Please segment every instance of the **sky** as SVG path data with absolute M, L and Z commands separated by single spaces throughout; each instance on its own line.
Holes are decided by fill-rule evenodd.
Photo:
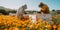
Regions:
M 30 10 L 34 10 L 39 11 L 40 9 L 38 6 L 40 2 L 42 2 L 48 5 L 49 9 L 51 10 L 55 9 L 56 10 L 60 10 L 60 0 L 0 0 L 0 6 L 2 6 L 7 8 L 16 9 L 20 9 L 18 8 L 25 4 L 27 4 L 27 6 L 28 8 L 26 9 Z

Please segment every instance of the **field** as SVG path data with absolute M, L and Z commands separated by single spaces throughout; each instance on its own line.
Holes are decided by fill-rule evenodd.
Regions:
M 51 26 L 50 24 L 47 20 L 45 23 L 42 19 L 39 19 L 35 22 L 37 23 L 33 23 L 28 19 L 19 20 L 16 16 L 4 15 L 0 15 L 0 30 L 43 30 L 47 29 L 50 30 L 54 29 L 57 30 L 55 29 L 60 30 L 60 23 L 59 25 L 60 21 L 59 22 L 60 18 L 60 14 L 58 15 L 53 16 L 53 20 L 52 19 L 52 17 L 50 18 L 52 20 L 52 24 Z M 55 20 L 54 19 L 58 18 L 59 19 Z M 25 18 L 26 18 L 26 17 L 25 16 Z M 55 23 L 55 21 L 56 21 L 56 22 Z

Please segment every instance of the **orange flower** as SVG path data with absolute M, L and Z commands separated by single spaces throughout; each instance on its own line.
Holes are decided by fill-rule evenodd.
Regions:
M 58 27 L 55 25 L 53 25 L 54 30 L 56 28 Z
M 40 19 L 36 22 L 44 22 L 42 21 L 44 20 Z
M 51 28 L 51 26 L 50 25 L 46 25 L 46 28 Z

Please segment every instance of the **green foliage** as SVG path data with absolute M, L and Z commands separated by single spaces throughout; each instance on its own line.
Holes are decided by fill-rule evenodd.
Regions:
M 2 23 L 0 23 L 0 30 L 4 30 L 5 29 L 5 25 Z
M 8 11 L 7 13 L 4 9 L 0 9 L 0 13 L 5 14 L 3 15 L 8 15 Z
M 14 10 L 7 8 L 0 6 L 0 13 L 4 15 L 9 15 L 9 13 L 16 13 L 16 10 Z
M 57 17 L 56 18 L 52 17 L 53 18 L 53 22 L 56 24 L 60 24 L 60 17 L 57 13 Z
M 12 11 L 7 11 L 10 13 L 16 13 L 16 10 L 10 10 Z

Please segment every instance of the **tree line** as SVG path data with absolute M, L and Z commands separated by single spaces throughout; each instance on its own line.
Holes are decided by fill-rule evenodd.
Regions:
M 9 13 L 16 13 L 16 10 L 10 10 L 0 9 L 0 14 L 7 15 L 9 15 Z

